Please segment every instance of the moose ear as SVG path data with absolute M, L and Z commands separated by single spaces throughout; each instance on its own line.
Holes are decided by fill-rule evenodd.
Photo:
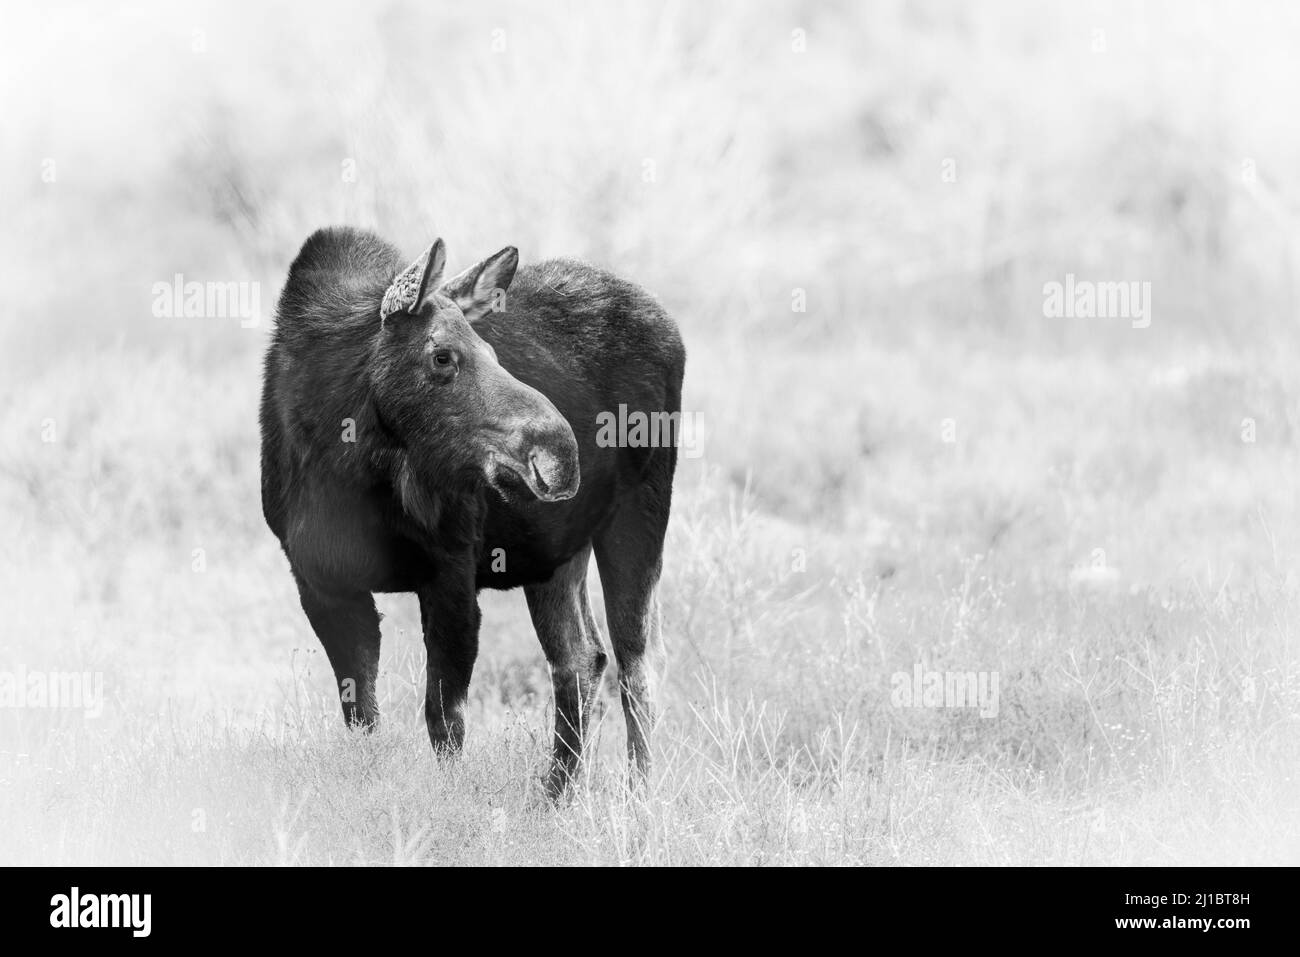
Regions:
M 392 314 L 403 311 L 415 312 L 429 294 L 438 287 L 446 262 L 445 245 L 439 237 L 425 253 L 402 271 L 393 281 L 385 293 L 381 308 L 381 320 L 385 320 Z
M 473 321 L 492 311 L 500 311 L 504 308 L 506 291 L 513 279 L 518 265 L 518 250 L 511 245 L 447 281 L 441 293 L 456 302 L 468 320 Z

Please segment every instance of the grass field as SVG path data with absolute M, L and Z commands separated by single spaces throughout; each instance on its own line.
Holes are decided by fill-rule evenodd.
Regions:
M 351 6 L 163 5 L 33 11 L 0 39 L 6 148 L 0 156 L 0 519 L 0 676 L 71 671 L 103 676 L 104 708 L 0 707 L 0 863 L 351 864 L 1300 864 L 1300 495 L 1300 135 L 1288 82 L 1300 13 L 1283 4 L 992 4 L 979 14 L 961 4 L 485 4 L 455 12 L 395 3 L 364 14 Z M 465 755 L 448 765 L 434 759 L 423 724 L 423 652 L 414 597 L 383 597 L 382 729 L 367 738 L 342 727 L 328 664 L 299 607 L 286 561 L 259 514 L 256 403 L 269 317 L 290 259 L 313 228 L 338 221 L 374 228 L 413 254 L 440 234 L 455 269 L 509 243 L 528 261 L 563 254 L 597 261 L 646 286 L 678 317 L 689 353 L 684 405 L 705 423 L 701 457 L 681 459 L 661 592 L 667 657 L 656 772 L 645 794 L 627 792 L 621 711 L 610 674 L 587 778 L 560 809 L 541 798 L 551 721 L 549 677 L 520 594 L 487 594 Z M 1043 285 L 1066 278 L 1150 282 L 1151 322 L 1046 317 Z M 259 284 L 259 319 L 155 316 L 153 286 L 186 280 Z M 894 676 L 922 671 L 996 674 L 998 709 L 900 706 Z

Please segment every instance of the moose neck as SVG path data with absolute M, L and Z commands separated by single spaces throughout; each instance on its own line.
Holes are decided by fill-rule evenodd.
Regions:
M 454 473 L 442 468 L 436 450 L 408 446 L 392 459 L 392 486 L 404 514 L 420 527 L 425 544 L 441 551 L 458 553 L 470 550 L 481 537 L 481 529 L 486 516 L 486 485 L 480 477 L 466 472 Z

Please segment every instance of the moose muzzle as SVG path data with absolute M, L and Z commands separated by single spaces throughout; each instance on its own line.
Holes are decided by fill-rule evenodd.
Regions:
M 519 383 L 517 388 L 527 395 L 516 395 L 515 412 L 510 417 L 500 445 L 490 451 L 486 470 L 489 483 L 502 492 L 499 480 L 502 470 L 508 471 L 522 481 L 536 498 L 544 502 L 562 501 L 573 497 L 579 488 L 580 478 L 577 443 L 570 425 L 547 398 L 532 388 Z

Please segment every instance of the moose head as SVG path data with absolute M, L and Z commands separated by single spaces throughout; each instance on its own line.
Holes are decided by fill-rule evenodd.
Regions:
M 579 485 L 578 448 L 570 425 L 545 395 L 515 378 L 499 362 L 494 348 L 475 331 L 474 323 L 504 308 L 505 295 L 518 266 L 518 250 L 509 246 L 444 282 L 445 246 L 439 238 L 423 255 L 395 277 L 384 297 L 380 312 L 381 327 L 370 358 L 371 385 L 380 417 L 417 460 L 422 472 L 444 483 L 468 483 L 483 479 L 506 498 L 517 494 L 515 478 L 538 499 L 547 503 L 572 498 Z

